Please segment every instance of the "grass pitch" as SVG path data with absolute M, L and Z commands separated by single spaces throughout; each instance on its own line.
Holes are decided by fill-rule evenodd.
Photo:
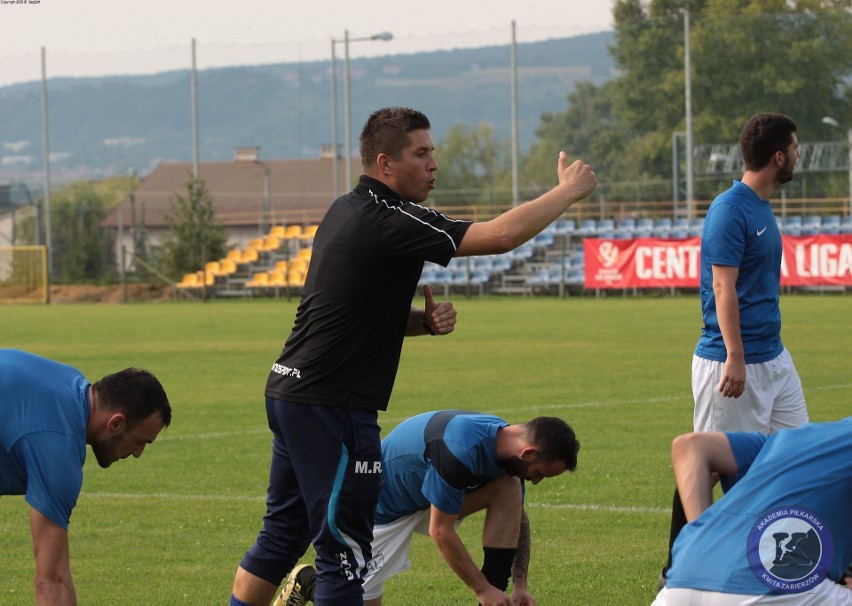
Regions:
M 454 299 L 459 312 L 459 329 L 450 337 L 410 339 L 406 344 L 390 408 L 379 416 L 384 433 L 413 413 L 442 408 L 465 408 L 494 413 L 516 423 L 544 414 L 564 417 L 574 428 L 582 445 L 577 471 L 527 488 L 527 503 L 533 534 L 530 587 L 540 606 L 569 604 L 616 605 L 650 604 L 656 592 L 656 579 L 665 555 L 673 481 L 668 448 L 674 435 L 691 430 L 690 360 L 700 328 L 699 303 L 694 295 L 673 298 L 537 299 L 502 298 Z M 0 346 L 21 348 L 74 365 L 92 380 L 130 365 L 148 368 L 161 379 L 173 404 L 173 423 L 139 460 L 129 459 L 102 471 L 89 456 L 82 493 L 70 526 L 72 568 L 80 604 L 226 605 L 235 568 L 257 533 L 263 512 L 271 438 L 265 422 L 263 391 L 266 375 L 292 325 L 296 300 L 108 305 L 8 306 L 0 323 Z M 802 378 L 812 420 L 831 420 L 849 415 L 850 297 L 813 295 L 782 298 L 783 336 Z M 386 584 L 386 605 L 473 604 L 473 595 L 449 570 L 426 537 L 415 537 L 411 555 L 414 568 Z M 31 605 L 33 566 L 26 505 L 22 497 L 0 497 L 0 605 Z M 481 518 L 474 516 L 461 525 L 460 533 L 479 562 Z

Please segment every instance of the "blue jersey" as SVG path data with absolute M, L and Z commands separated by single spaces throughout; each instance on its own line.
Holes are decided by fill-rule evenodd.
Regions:
M 731 188 L 718 196 L 709 207 L 703 228 L 700 252 L 700 294 L 704 326 L 695 351 L 696 355 L 702 358 L 724 362 L 728 356 L 718 322 L 711 264 L 739 268 L 735 289 L 739 302 L 740 328 L 746 363 L 759 363 L 774 359 L 784 350 L 780 337 L 781 323 L 779 299 L 782 248 L 781 235 L 769 202 L 758 197 L 753 190 L 736 179 Z
M 0 495 L 23 495 L 30 505 L 53 522 L 67 530 L 71 512 L 76 503 L 82 484 L 82 469 L 86 454 L 86 428 L 90 413 L 88 390 L 90 384 L 80 372 L 74 368 L 22 351 L 0 348 Z
M 422 413 L 404 421 L 388 434 L 382 442 L 383 483 L 376 512 L 376 524 L 384 524 L 434 505 L 443 513 L 458 514 L 466 493 L 481 487 L 489 481 L 506 473 L 496 457 L 496 432 L 509 424 L 496 416 L 456 410 Z
M 852 560 L 852 528 L 848 522 L 852 495 L 852 416 L 834 423 L 810 423 L 796 429 L 779 431 L 769 436 L 757 433 L 731 433 L 727 435 L 738 465 L 738 475 L 732 488 L 697 519 L 683 528 L 673 547 L 673 565 L 667 573 L 667 587 L 752 595 L 767 595 L 805 592 L 827 578 L 837 581 Z

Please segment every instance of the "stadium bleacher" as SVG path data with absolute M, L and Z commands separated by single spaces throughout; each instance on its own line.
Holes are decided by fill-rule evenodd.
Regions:
M 419 289 L 428 284 L 446 297 L 453 293 L 549 294 L 568 289 L 572 292 L 583 292 L 584 268 L 583 240 L 588 237 L 623 239 L 646 237 L 681 239 L 701 236 L 705 218 L 665 217 L 623 217 L 595 219 L 560 219 L 529 241 L 511 252 L 498 255 L 451 259 L 447 269 L 427 262 L 418 283 Z M 312 255 L 312 244 L 318 225 L 276 225 L 266 234 L 250 240 L 245 248 L 232 250 L 223 259 L 208 262 L 201 271 L 186 274 L 177 287 L 192 292 L 207 286 L 214 296 L 280 296 L 284 289 L 298 291 L 303 287 Z M 852 234 L 852 216 L 810 214 L 779 216 L 776 222 L 784 235 Z

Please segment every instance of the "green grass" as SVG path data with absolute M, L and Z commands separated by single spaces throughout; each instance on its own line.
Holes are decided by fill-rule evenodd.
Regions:
M 529 585 L 540 606 L 578 604 L 627 606 L 651 603 L 666 546 L 672 481 L 669 448 L 672 437 L 691 428 L 690 359 L 701 323 L 696 297 L 671 298 L 456 299 L 460 323 L 456 333 L 446 338 L 418 338 L 407 341 L 390 409 L 379 418 L 385 432 L 410 415 L 432 409 L 460 407 L 496 413 L 515 423 L 543 414 L 563 416 L 575 429 L 582 444 L 578 470 L 529 488 L 526 496 L 534 535 Z M 270 445 L 263 404 L 264 378 L 293 322 L 295 300 L 131 305 L 5 306 L 0 324 L 0 345 L 28 350 L 77 366 L 92 380 L 129 365 L 145 367 L 162 379 L 174 407 L 173 423 L 139 460 L 121 461 L 107 471 L 87 462 L 83 490 L 70 525 L 72 568 L 80 604 L 226 605 L 236 565 L 256 535 L 263 514 Z M 783 298 L 784 340 L 800 370 L 812 420 L 830 420 L 851 414 L 848 402 L 851 298 L 836 296 L 795 296 Z M 473 604 L 472 595 L 449 570 L 427 538 L 415 536 L 411 556 L 414 568 L 386 584 L 386 605 Z M 32 604 L 32 558 L 26 504 L 20 496 L 0 498 L 0 603 L 11 606 Z M 462 536 L 479 562 L 481 518 L 475 516 L 460 526 Z

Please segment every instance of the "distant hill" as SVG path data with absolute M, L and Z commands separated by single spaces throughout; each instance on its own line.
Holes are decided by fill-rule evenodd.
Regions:
M 153 75 L 89 78 L 57 78 L 48 80 L 51 173 L 54 181 L 105 177 L 134 170 L 144 176 L 162 161 L 191 161 L 190 71 L 182 70 Z M 260 146 L 262 158 L 318 158 L 322 145 L 331 143 L 330 61 L 205 69 L 198 72 L 200 160 L 231 159 L 237 146 Z M 509 138 L 511 116 L 509 45 L 357 59 L 351 61 L 352 136 L 355 147 L 359 130 L 371 110 L 387 105 L 407 105 L 423 110 L 433 123 L 433 138 L 438 142 L 454 124 L 485 121 L 493 124 L 499 136 Z M 614 63 L 607 49 L 613 42 L 612 31 L 517 45 L 519 138 L 522 149 L 530 147 L 542 113 L 566 110 L 566 96 L 579 81 L 603 82 L 613 77 Z M 0 181 L 20 180 L 37 185 L 41 182 L 42 146 L 40 85 L 39 81 L 0 88 Z M 338 63 L 339 75 L 339 143 L 343 145 L 342 61 Z

